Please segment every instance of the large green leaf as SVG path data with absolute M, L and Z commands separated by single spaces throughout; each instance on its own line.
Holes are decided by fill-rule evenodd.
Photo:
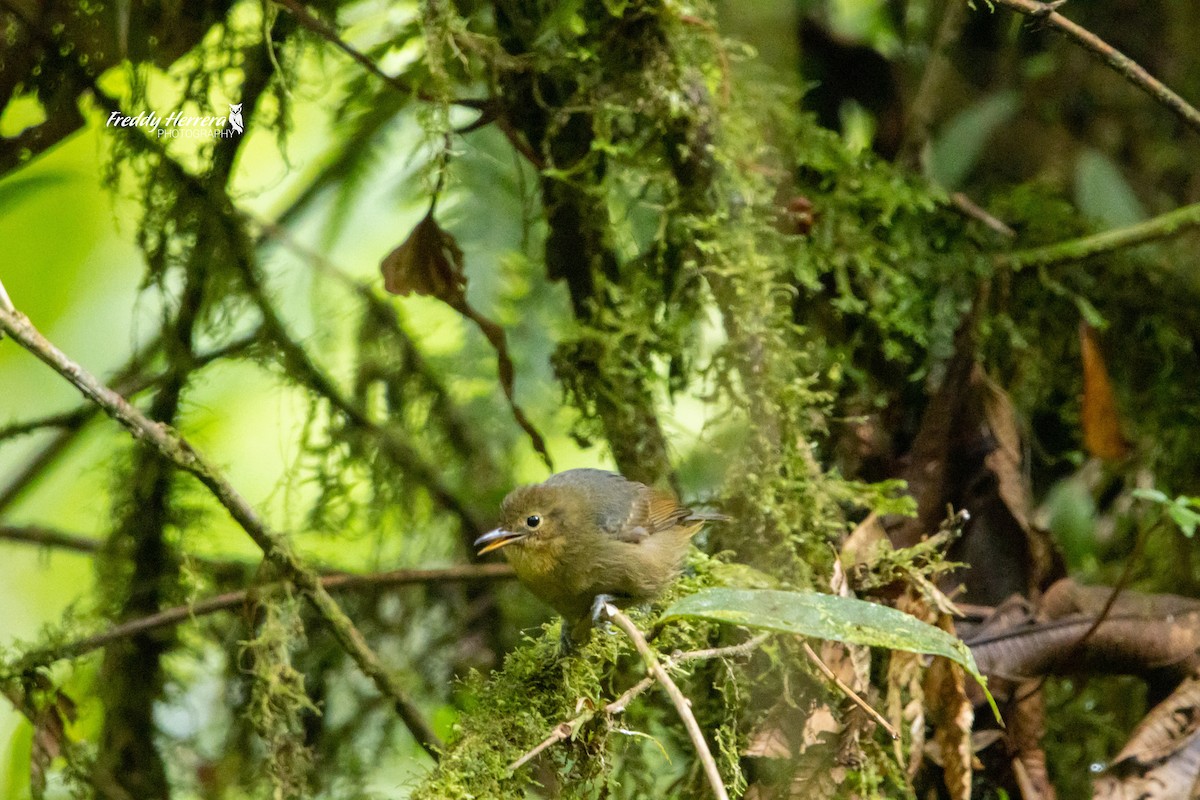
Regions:
M 666 610 L 662 619 L 691 617 L 843 642 L 946 657 L 961 665 L 986 689 L 986 680 L 980 673 L 970 650 L 961 640 L 942 630 L 901 611 L 875 603 L 822 593 L 773 590 L 715 588 L 701 591 L 681 599 Z M 989 702 L 998 715 L 991 694 L 987 693 Z
M 996 130 L 1014 116 L 1019 105 L 1019 96 L 1016 92 L 1006 91 L 985 98 L 961 111 L 949 121 L 931 142 L 931 152 L 926 166 L 928 175 L 932 180 L 948 190 L 959 189 L 976 165 L 990 138 Z
M 1137 195 L 1123 175 L 1119 166 L 1102 152 L 1092 149 L 1085 149 L 1080 154 L 1076 163 L 1074 189 L 1076 203 L 1084 216 L 1099 221 L 1104 228 L 1124 227 L 1145 220 L 1148 216 Z

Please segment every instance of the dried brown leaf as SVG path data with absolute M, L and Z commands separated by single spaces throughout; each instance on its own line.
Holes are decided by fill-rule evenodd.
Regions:
M 1041 743 L 1045 733 L 1045 704 L 1040 681 L 1028 681 L 1017 686 L 1013 696 L 1019 699 L 1006 707 L 1007 735 L 1009 750 L 1013 755 L 1013 767 L 1025 800 L 1054 800 L 1056 793 L 1048 775 L 1046 755 Z
M 390 293 L 405 296 L 413 293 L 437 298 L 456 308 L 465 301 L 466 276 L 463 267 L 463 254 L 452 235 L 440 227 L 430 211 L 417 225 L 405 240 L 382 260 L 381 269 L 386 290 Z
M 1172 695 L 1155 707 L 1135 729 L 1128 742 L 1104 774 L 1095 783 L 1094 800 L 1195 800 L 1197 787 L 1200 783 L 1200 674 L 1195 674 L 1181 684 Z
M 944 658 L 938 657 L 933 659 L 924 679 L 927 715 L 934 728 L 934 740 L 942 760 L 944 783 L 952 800 L 970 800 L 973 771 L 973 753 L 971 735 L 974 720 L 973 705 L 966 693 L 965 674 L 961 666 Z M 954 627 L 949 616 L 940 615 L 938 626 L 949 631 Z
M 1091 455 L 1106 461 L 1119 461 L 1129 455 L 1131 447 L 1123 432 L 1115 395 L 1095 329 L 1085 322 L 1081 322 L 1079 328 L 1083 376 L 1082 422 L 1084 446 Z
M 430 210 L 404 241 L 382 260 L 381 270 L 387 292 L 405 296 L 411 293 L 434 297 L 444 302 L 476 325 L 496 352 L 499 381 L 515 420 L 528 436 L 533 446 L 552 471 L 553 464 L 544 439 L 515 399 L 515 368 L 507 347 L 506 335 L 502 327 L 475 309 L 467 300 L 463 252 L 452 235 L 438 225 Z

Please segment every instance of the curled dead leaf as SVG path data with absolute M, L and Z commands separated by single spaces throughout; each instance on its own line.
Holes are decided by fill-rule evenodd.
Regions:
M 463 266 L 463 254 L 453 236 L 439 226 L 430 211 L 417 225 L 405 240 L 382 260 L 381 267 L 385 288 L 390 293 L 405 296 L 414 293 L 438 298 L 457 309 L 465 300 L 466 277 Z

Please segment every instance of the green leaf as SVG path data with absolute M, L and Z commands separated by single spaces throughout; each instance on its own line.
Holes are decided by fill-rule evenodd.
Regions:
M 851 598 L 812 592 L 715 588 L 701 591 L 680 599 L 664 612 L 663 619 L 692 617 L 836 641 L 946 657 L 962 666 L 983 688 L 998 720 L 999 712 L 969 649 L 959 638 L 901 611 L 879 604 Z
M 1200 526 L 1200 498 L 1181 495 L 1172 499 L 1162 492 L 1156 489 L 1146 489 L 1138 488 L 1131 493 L 1133 497 L 1149 501 L 1161 505 L 1164 511 L 1188 538 L 1194 537 L 1197 530 Z
M 1085 149 L 1077 159 L 1075 174 L 1075 200 L 1083 216 L 1099 221 L 1106 228 L 1124 227 L 1146 219 L 1147 215 L 1137 195 L 1122 174 L 1119 167 L 1107 156 L 1097 150 Z
M 983 99 L 960 112 L 937 134 L 931 144 L 930 157 L 927 163 L 929 177 L 947 190 L 958 189 L 975 166 L 989 139 L 997 128 L 1007 122 L 1017 111 L 1020 96 L 1014 91 L 1005 91 Z

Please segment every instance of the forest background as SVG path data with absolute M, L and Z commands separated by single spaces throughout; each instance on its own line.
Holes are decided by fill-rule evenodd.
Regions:
M 0 275 L 6 336 L 0 343 L 0 687 L 0 796 L 105 797 L 703 796 L 712 789 L 681 721 L 663 695 L 646 691 L 621 715 L 606 707 L 646 670 L 623 636 L 598 637 L 583 660 L 556 666 L 552 618 L 498 566 L 478 563 L 469 542 L 493 525 L 506 491 L 571 466 L 605 466 L 734 517 L 704 534 L 680 587 L 634 619 L 647 631 L 668 602 L 721 585 L 852 592 L 954 631 L 970 643 L 1010 725 L 1003 734 L 959 668 L 884 649 L 822 647 L 820 656 L 902 732 L 895 743 L 831 683 L 793 635 L 764 638 L 694 617 L 662 627 L 659 654 L 731 647 L 676 673 L 705 731 L 719 778 L 733 796 L 1113 796 L 1154 771 L 1182 798 L 1196 786 L 1197 726 L 1162 727 L 1151 707 L 1193 693 L 1200 462 L 1200 286 L 1196 271 L 1200 129 L 1200 8 L 1191 2 L 961 3 L 364 2 L 63 3 L 0 1 Z M 115 112 L 227 116 L 239 106 L 245 134 L 174 138 L 107 124 Z M 114 423 L 63 378 L 77 364 L 166 428 Z M 1026 598 L 1021 625 L 1058 620 L 1064 633 L 986 649 L 978 626 L 1015 638 L 1012 618 L 989 615 L 1014 594 Z M 69 360 L 52 369 L 30 356 L 46 343 L 18 335 L 23 313 Z M 1171 741 L 1166 754 L 1128 748 L 1138 721 Z M 167 610 L 180 610 L 173 622 L 132 633 L 111 627 Z M 517 770 L 508 767 L 565 723 L 570 730 Z M 318 576 L 377 575 L 326 594 Z M 212 614 L 202 603 L 239 592 Z

